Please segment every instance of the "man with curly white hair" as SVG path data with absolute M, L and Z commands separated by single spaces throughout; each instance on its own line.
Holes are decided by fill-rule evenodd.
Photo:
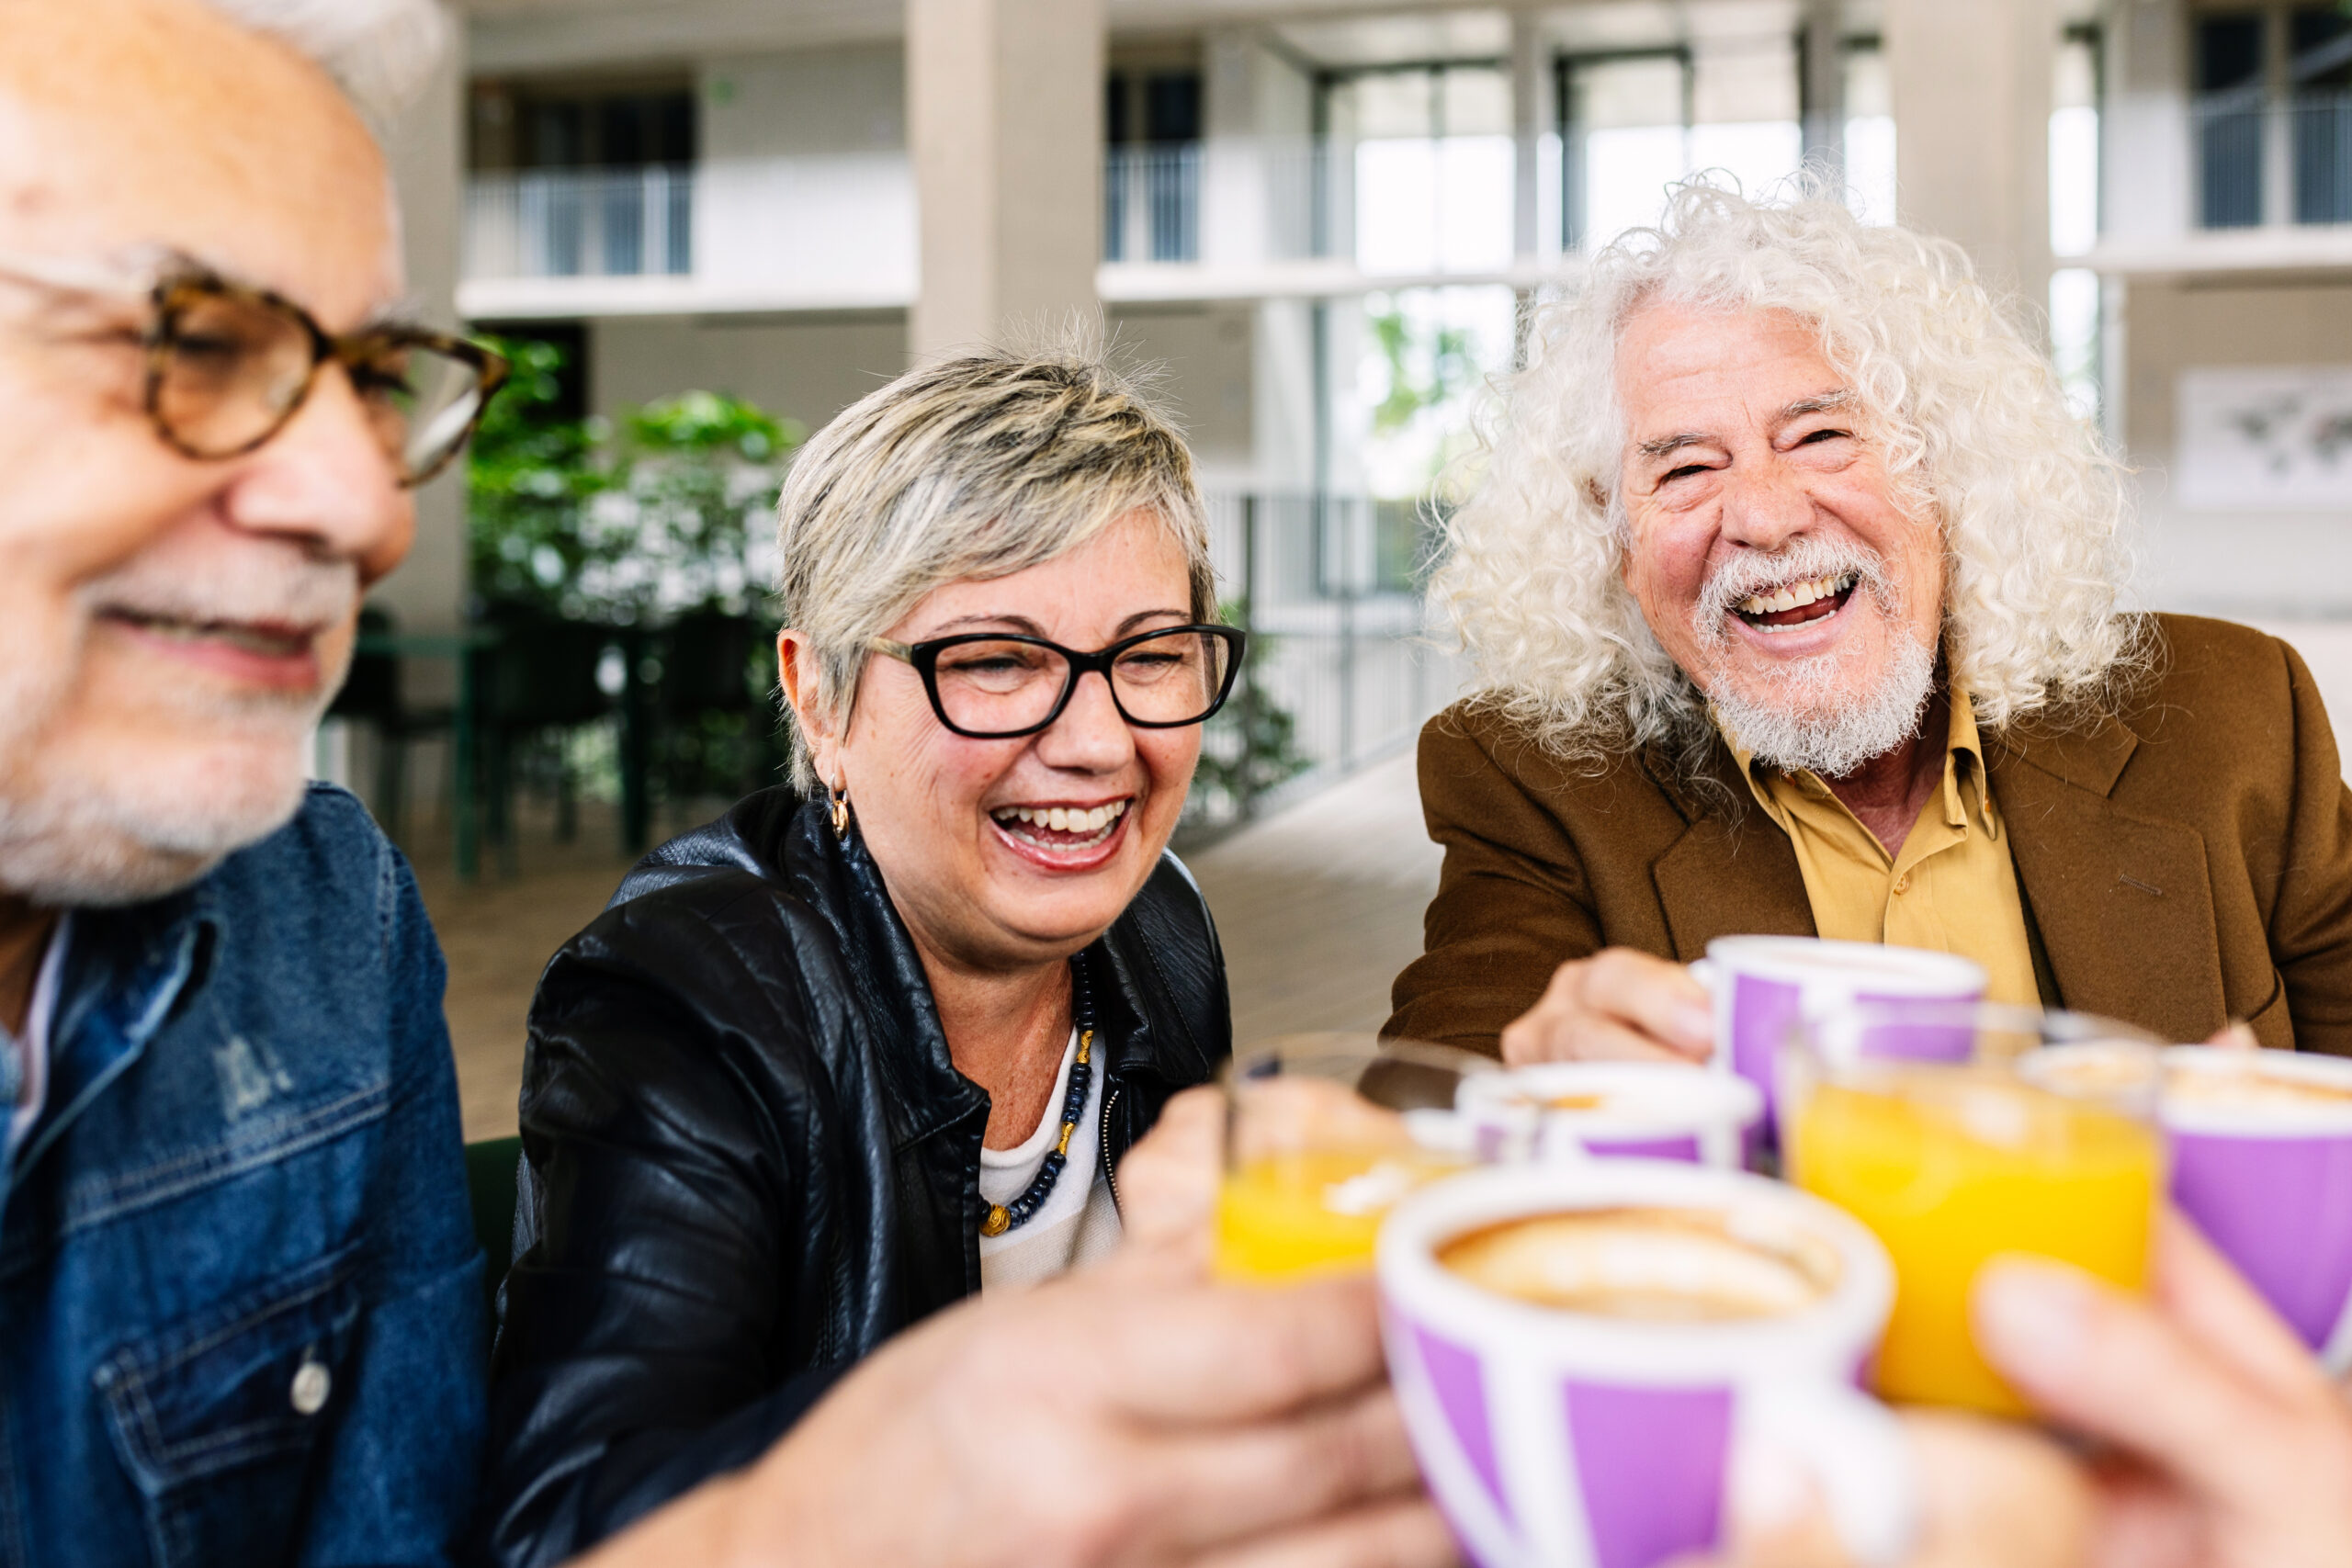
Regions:
M 1699 183 L 1676 191 L 1666 221 L 1600 254 L 1575 297 L 1542 310 L 1435 581 L 1483 683 L 1424 730 L 1419 773 L 1430 832 L 1447 852 L 1421 956 L 1396 979 L 1389 1032 L 1473 1044 L 1510 1059 L 1704 1055 L 1712 1040 L 1707 995 L 1682 967 L 1715 937 L 1749 931 L 1823 936 L 1947 950 L 1984 964 L 1993 999 L 2109 1013 L 2183 1041 L 2243 1022 L 2262 1043 L 2352 1053 L 2352 812 L 2323 705 L 2301 658 L 2275 638 L 2221 622 L 2126 610 L 2126 503 L 2120 468 L 2067 406 L 2046 362 L 1948 243 L 1859 221 L 1816 197 L 1766 204 Z

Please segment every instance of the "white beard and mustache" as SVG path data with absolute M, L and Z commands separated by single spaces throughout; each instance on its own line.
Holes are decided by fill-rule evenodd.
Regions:
M 306 788 L 309 740 L 344 671 L 325 669 L 318 691 L 296 694 L 263 692 L 228 697 L 198 687 L 178 698 L 187 722 L 234 734 L 266 761 L 194 776 L 135 765 L 74 770 L 72 749 L 48 745 L 71 695 L 90 626 L 99 611 L 120 610 L 180 621 L 330 625 L 350 615 L 359 594 L 356 569 L 350 560 L 319 560 L 291 549 L 242 550 L 200 559 L 143 558 L 81 590 L 73 645 L 60 649 L 39 631 L 0 636 L 0 891 L 45 907 L 125 905 L 157 897 L 194 883 L 231 852 L 266 837 L 292 817 Z
M 1935 655 L 1908 634 L 1899 592 L 1878 555 L 1853 545 L 1808 536 L 1770 555 L 1741 553 L 1724 561 L 1705 583 L 1693 612 L 1693 628 L 1706 668 L 1696 672 L 1723 729 L 1756 760 L 1785 773 L 1809 770 L 1825 778 L 1841 777 L 1917 734 L 1934 688 Z M 1845 643 L 1827 652 L 1789 661 L 1768 675 L 1771 691 L 1760 700 L 1738 692 L 1728 665 L 1732 634 L 1724 624 L 1732 607 L 1758 591 L 1798 579 L 1855 575 L 1854 598 L 1866 595 L 1886 625 L 1887 665 L 1872 690 L 1850 693 L 1845 681 L 1855 660 L 1868 656 Z

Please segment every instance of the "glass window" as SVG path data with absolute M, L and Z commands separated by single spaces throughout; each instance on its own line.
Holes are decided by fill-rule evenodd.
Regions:
M 2200 225 L 2208 228 L 2251 227 L 2262 222 L 2263 108 L 2264 49 L 2267 17 L 2258 14 L 2209 17 L 2198 20 L 2195 30 L 2194 78 L 2199 96 L 2194 110 Z
M 2295 218 L 2298 223 L 2335 223 L 2352 221 L 2352 18 L 2332 5 L 2298 6 L 2290 17 L 2290 142 L 2292 147 Z

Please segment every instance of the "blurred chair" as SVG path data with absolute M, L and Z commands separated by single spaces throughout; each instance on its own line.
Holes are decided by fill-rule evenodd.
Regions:
M 484 1286 L 485 1303 L 493 1339 L 497 1326 L 497 1293 L 512 1260 L 512 1246 L 522 1148 L 519 1136 L 476 1141 L 464 1146 L 465 1166 L 473 1226 L 485 1259 Z
M 612 712 L 615 703 L 599 683 L 598 670 L 606 651 L 619 638 L 611 627 L 559 618 L 520 606 L 492 605 L 483 619 L 500 634 L 496 644 L 477 651 L 477 709 L 489 840 L 496 846 L 502 875 L 516 873 L 514 809 L 515 752 L 520 742 L 552 729 L 569 729 L 601 721 Z M 558 836 L 568 838 L 574 824 L 572 785 L 569 764 L 558 760 Z
M 357 641 L 345 682 L 328 710 L 329 716 L 368 723 L 378 740 L 374 808 L 379 824 L 395 841 L 402 840 L 409 741 L 427 736 L 452 732 L 455 714 L 450 706 L 412 707 L 404 701 L 396 619 L 390 612 L 370 604 L 360 611 Z
M 673 620 L 662 636 L 656 722 L 662 737 L 673 798 L 711 787 L 739 795 L 775 783 L 783 756 L 773 699 L 775 627 L 763 618 L 699 610 Z M 714 717 L 730 720 L 737 756 L 716 764 L 703 753 Z

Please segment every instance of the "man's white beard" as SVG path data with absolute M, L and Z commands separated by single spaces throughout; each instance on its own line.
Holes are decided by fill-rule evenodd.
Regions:
M 81 649 L 37 646 L 35 636 L 10 637 L 0 627 L 0 891 L 48 908 L 126 905 L 146 901 L 193 884 L 228 855 L 283 827 L 300 807 L 307 785 L 310 737 L 340 682 L 341 671 L 330 671 L 317 694 L 189 697 L 187 723 L 220 732 L 243 732 L 249 749 L 273 762 L 247 761 L 217 774 L 179 765 L 124 765 L 92 769 L 61 765 L 60 748 L 48 744 L 79 665 Z M 356 597 L 356 581 L 346 564 L 276 572 L 243 569 L 245 581 L 238 589 L 187 579 L 172 583 L 135 581 L 132 572 L 98 586 L 91 595 L 166 604 L 180 600 L 246 607 L 284 605 L 312 612 Z
M 1756 760 L 1785 773 L 1808 770 L 1825 778 L 1842 777 L 1916 736 L 1933 692 L 1934 653 L 1908 635 L 1899 596 L 1879 557 L 1857 547 L 1810 537 L 1771 556 L 1739 558 L 1720 568 L 1702 592 L 1693 626 L 1711 664 L 1703 684 L 1722 729 Z M 1793 579 L 1849 574 L 1859 579 L 1844 613 L 1853 613 L 1863 596 L 1885 622 L 1887 665 L 1872 689 L 1854 695 L 1844 680 L 1853 654 L 1842 649 L 1790 661 L 1772 673 L 1770 694 L 1760 701 L 1738 692 L 1727 668 L 1729 636 L 1723 622 L 1731 606 L 1759 588 Z

